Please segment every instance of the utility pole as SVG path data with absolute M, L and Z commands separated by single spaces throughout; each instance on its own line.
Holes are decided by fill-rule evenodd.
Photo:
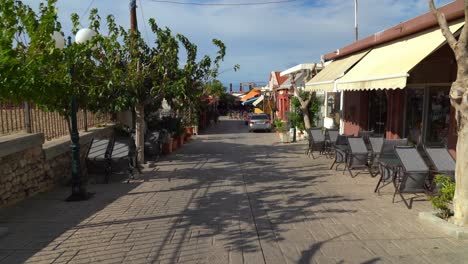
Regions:
M 130 0 L 130 24 L 131 30 L 133 34 L 136 34 L 138 30 L 137 18 L 136 11 L 136 0 Z
M 357 19 L 358 11 L 358 0 L 354 0 L 354 7 L 355 23 L 355 41 L 358 41 L 358 17 Z
M 136 104 L 133 113 L 133 117 L 134 131 L 131 131 L 135 133 L 134 140 L 137 153 L 138 160 L 136 160 L 134 166 L 138 168 L 139 164 L 144 164 L 144 103 L 140 102 Z M 132 59 L 136 60 L 136 71 L 139 72 L 139 56 L 137 50 L 135 50 L 137 47 L 138 34 L 138 30 L 136 10 L 136 0 L 130 0 L 130 16 L 131 38 L 132 43 L 130 48 L 133 49 L 130 54 L 133 54 Z
M 130 7 L 130 24 L 131 34 L 131 38 L 135 39 L 138 29 L 136 11 L 136 0 L 130 0 L 129 9 Z M 132 117 L 132 129 L 135 130 L 136 130 L 136 114 L 135 109 L 132 109 L 131 114 L 132 114 L 131 119 Z M 132 46 L 134 45 L 133 43 Z

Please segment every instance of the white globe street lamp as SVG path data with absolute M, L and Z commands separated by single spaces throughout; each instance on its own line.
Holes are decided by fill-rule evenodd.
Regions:
M 65 45 L 65 39 L 63 35 L 60 32 L 54 31 L 52 37 L 54 39 L 55 43 L 55 48 L 60 49 L 60 50 L 64 49 Z
M 72 194 L 67 199 L 67 201 L 80 201 L 89 199 L 92 195 L 86 191 L 86 182 L 83 182 L 80 161 L 80 152 L 79 135 L 77 121 L 77 103 L 76 96 L 72 95 L 70 101 L 70 126 L 71 150 L 72 158 L 71 162 L 72 184 Z M 75 42 L 78 44 L 84 44 L 98 34 L 91 29 L 83 28 L 78 31 L 75 37 Z M 61 33 L 55 32 L 52 37 L 55 41 L 55 47 L 62 50 L 65 46 L 65 40 Z M 73 69 L 70 69 L 70 74 L 73 80 Z
M 93 30 L 87 28 L 83 28 L 78 31 L 75 37 L 75 42 L 79 44 L 83 44 L 90 40 L 95 36 L 98 34 Z

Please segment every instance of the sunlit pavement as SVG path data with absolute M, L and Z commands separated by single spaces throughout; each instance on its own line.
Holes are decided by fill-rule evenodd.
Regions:
M 302 154 L 306 143 L 280 144 L 275 133 L 249 133 L 243 121 L 223 120 L 218 125 L 155 164 L 148 164 L 144 174 L 140 179 L 127 184 L 118 182 L 89 186 L 96 196 L 89 201 L 74 203 L 63 202 L 70 189 L 64 188 L 41 194 L 8 208 L 0 209 L 0 227 L 8 227 L 9 234 L 0 239 L 0 263 L 267 263 L 468 263 L 468 242 L 454 240 L 419 222 L 417 212 L 431 210 L 429 202 L 422 196 L 415 199 L 411 211 L 399 200 L 392 205 L 393 186 L 389 185 L 382 189 L 381 196 L 373 192 L 378 179 L 363 173 L 353 178 L 339 171 L 329 170 L 332 160 L 322 157 L 314 160 Z

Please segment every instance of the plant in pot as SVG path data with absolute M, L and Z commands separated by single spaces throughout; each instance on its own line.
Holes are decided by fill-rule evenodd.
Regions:
M 167 146 L 165 147 L 169 147 L 169 153 L 173 151 L 177 148 L 177 142 L 175 142 L 174 136 L 176 129 L 176 118 L 170 116 L 166 116 L 161 119 L 161 127 L 167 131 L 167 137 L 165 141 L 166 143 L 164 144 L 170 144 L 170 146 L 171 147 Z
M 193 128 L 191 124 L 190 115 L 185 115 L 182 120 L 182 123 L 184 131 L 184 142 L 188 142 L 193 133 Z
M 183 124 L 181 119 L 179 118 L 178 117 L 175 128 L 175 133 L 177 141 L 177 147 L 179 147 L 183 144 L 185 135 L 185 127 Z
M 170 154 L 172 151 L 172 144 L 173 144 L 171 135 L 170 134 L 166 129 L 162 129 L 161 131 L 162 143 L 162 153 L 165 155 Z
M 298 135 L 299 140 L 303 140 L 304 138 L 303 134 L 304 136 L 305 127 L 304 122 L 299 122 L 297 126 L 298 130 L 299 130 Z
M 289 135 L 288 130 L 286 124 L 283 120 L 279 119 L 275 119 L 274 122 L 276 132 L 279 134 L 280 139 L 282 143 L 289 142 Z
M 192 115 L 192 116 L 190 120 L 190 124 L 189 124 L 191 128 L 192 135 L 198 135 L 198 127 L 199 121 L 197 115 L 193 114 Z
M 430 200 L 433 206 L 433 208 L 438 210 L 436 215 L 444 220 L 448 220 L 453 215 L 453 211 L 452 204 L 454 196 L 455 190 L 455 183 L 450 176 L 440 174 L 436 175 L 434 181 L 436 190 L 435 194 L 430 197 Z

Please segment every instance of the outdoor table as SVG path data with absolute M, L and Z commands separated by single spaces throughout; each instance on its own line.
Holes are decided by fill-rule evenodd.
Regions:
M 394 155 L 384 155 L 379 158 L 379 162 L 380 172 L 381 175 L 374 192 L 377 192 L 383 187 L 395 180 L 398 174 L 398 172 L 401 167 L 401 163 L 398 157 Z M 382 186 L 379 185 L 382 183 Z

